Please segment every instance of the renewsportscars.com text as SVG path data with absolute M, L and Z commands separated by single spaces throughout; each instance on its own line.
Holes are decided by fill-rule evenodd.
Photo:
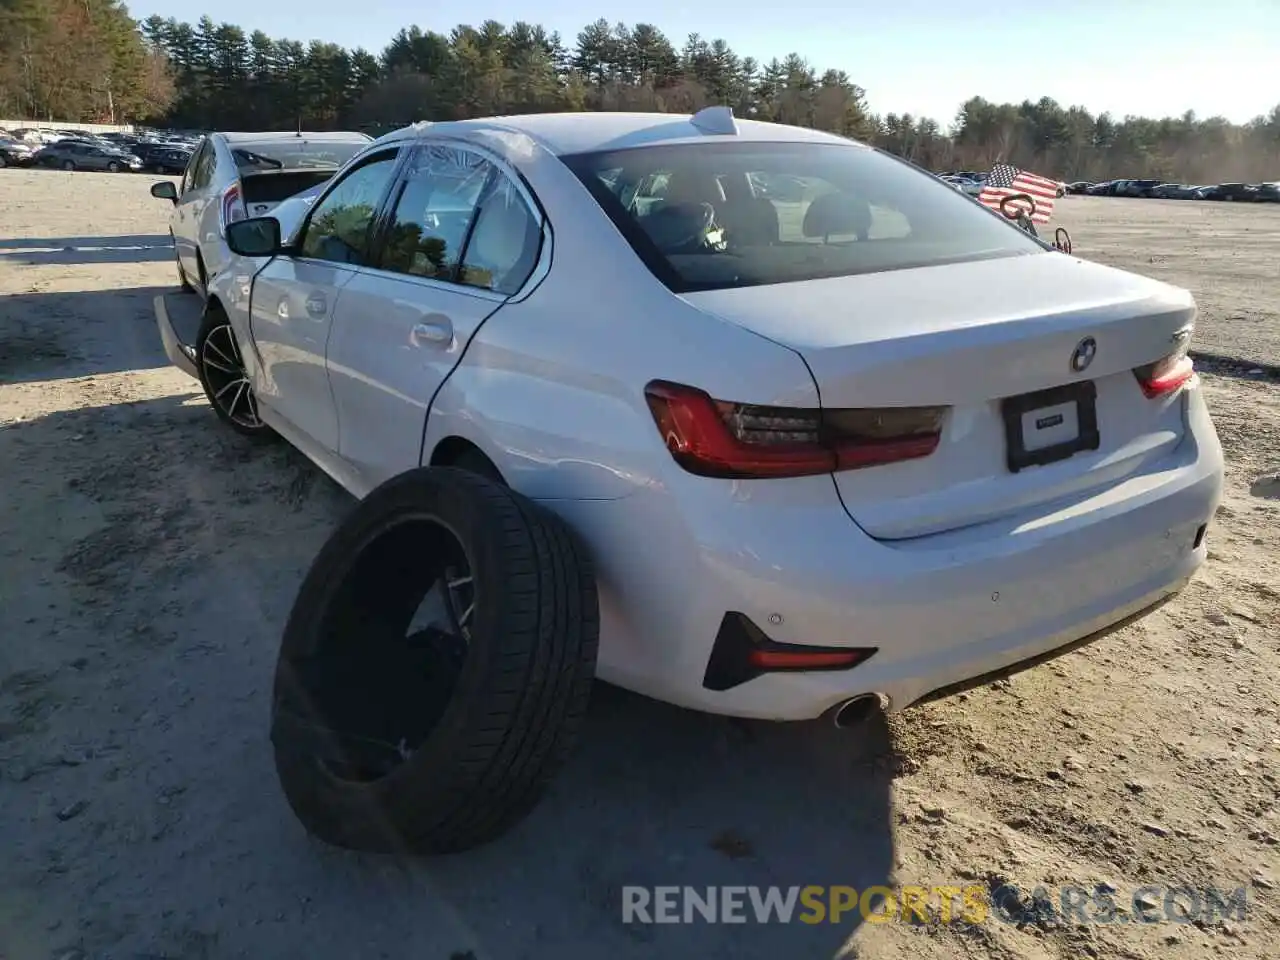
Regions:
M 873 923 L 920 922 L 980 924 L 990 919 L 1013 924 L 1052 919 L 1075 924 L 1214 922 L 1219 919 L 1244 921 L 1248 907 L 1245 887 L 1225 888 L 1154 884 L 1137 887 L 1126 895 L 1104 885 L 1089 887 L 1066 885 L 1052 891 L 1039 886 L 1025 892 L 1010 883 L 993 889 L 985 885 L 870 887 L 859 890 L 850 886 L 732 886 L 710 887 L 668 886 L 623 886 L 622 891 L 622 919 L 624 923 L 659 924 L 724 923 L 731 924 L 835 923 L 855 919 Z

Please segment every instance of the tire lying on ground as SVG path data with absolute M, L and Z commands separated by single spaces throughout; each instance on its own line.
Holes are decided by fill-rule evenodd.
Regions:
M 585 715 L 595 668 L 599 620 L 594 571 L 578 538 L 561 520 L 498 482 L 456 468 L 427 467 L 390 479 L 362 500 L 322 548 L 304 581 L 285 628 L 275 676 L 271 736 L 279 779 L 291 808 L 310 833 L 337 846 L 377 852 L 449 853 L 477 846 L 503 833 L 531 811 L 572 747 Z

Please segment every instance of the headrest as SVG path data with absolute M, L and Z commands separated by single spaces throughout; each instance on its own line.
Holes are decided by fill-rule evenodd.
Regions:
M 870 206 L 865 200 L 837 192 L 831 192 L 820 196 L 810 203 L 802 224 L 803 235 L 808 238 L 819 237 L 824 238 L 834 235 L 854 235 L 860 240 L 865 240 L 869 234 L 872 218 Z
M 695 170 L 681 170 L 672 173 L 668 179 L 663 196 L 664 201 L 668 203 L 707 203 L 718 204 L 725 200 L 724 194 L 718 179 L 711 173 Z

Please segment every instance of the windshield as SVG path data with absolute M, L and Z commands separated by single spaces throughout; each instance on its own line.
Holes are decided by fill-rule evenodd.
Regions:
M 562 157 L 654 273 L 675 292 L 789 282 L 1046 252 L 1045 247 L 944 182 L 887 155 L 855 144 L 739 142 L 651 146 Z
M 368 141 L 329 141 L 309 139 L 299 139 L 286 141 L 277 140 L 259 143 L 237 143 L 229 147 L 238 167 L 243 172 L 262 172 L 270 170 L 322 169 L 337 169 L 358 152 L 368 145 Z

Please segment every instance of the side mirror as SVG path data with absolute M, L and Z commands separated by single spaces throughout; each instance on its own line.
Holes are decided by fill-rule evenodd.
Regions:
M 154 183 L 150 189 L 150 193 L 154 198 L 167 200 L 176 205 L 177 201 L 177 192 L 173 183 L 168 181 Z
M 282 252 L 281 229 L 279 221 L 273 217 L 267 216 L 237 221 L 226 225 L 225 236 L 227 245 L 232 252 L 241 256 L 255 257 L 274 256 Z

